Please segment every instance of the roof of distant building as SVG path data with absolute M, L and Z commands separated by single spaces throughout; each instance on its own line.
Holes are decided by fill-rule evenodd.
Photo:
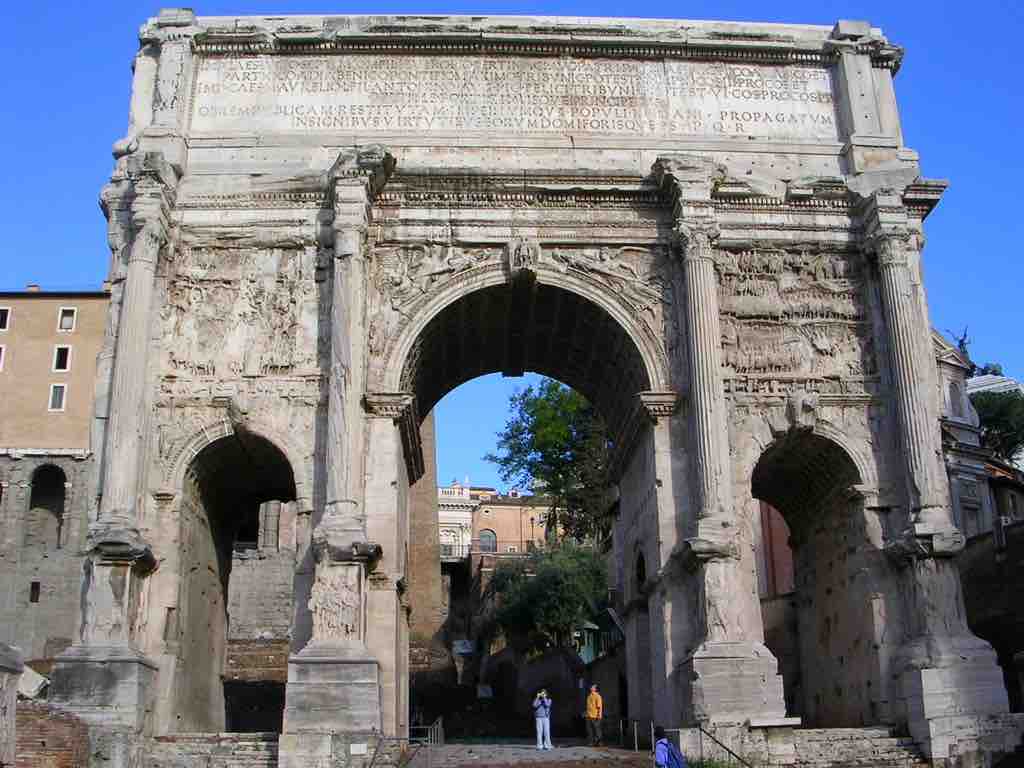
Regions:
M 979 392 L 1002 392 L 1017 391 L 1024 392 L 1024 384 L 1008 376 L 989 374 L 982 375 L 973 377 L 967 380 L 967 390 L 968 394 Z

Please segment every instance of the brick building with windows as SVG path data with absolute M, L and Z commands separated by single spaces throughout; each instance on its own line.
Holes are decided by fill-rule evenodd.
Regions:
M 99 384 L 107 378 L 98 367 L 103 347 L 111 294 L 106 290 L 83 292 L 48 292 L 32 285 L 22 292 L 0 292 L 0 534 L 0 641 L 19 646 L 29 664 L 44 674 L 49 671 L 50 660 L 72 642 L 78 622 L 82 559 L 90 512 L 94 504 L 93 454 L 105 417 L 105 398 L 97 398 Z

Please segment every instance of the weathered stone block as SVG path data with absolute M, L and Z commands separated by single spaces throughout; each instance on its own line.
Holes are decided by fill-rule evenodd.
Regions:
M 289 664 L 284 721 L 285 734 L 314 733 L 368 732 L 380 728 L 380 698 L 379 665 L 374 659 L 345 659 L 338 656 L 317 656 L 300 654 L 291 658 Z
M 91 725 L 140 731 L 151 708 L 157 667 L 151 661 L 129 649 L 110 649 L 80 646 L 74 646 L 57 658 L 53 671 L 50 698 L 50 703 L 58 708 L 73 713 Z

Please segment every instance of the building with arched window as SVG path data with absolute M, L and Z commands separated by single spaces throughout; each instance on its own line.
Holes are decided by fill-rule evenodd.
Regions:
M 0 291 L 0 527 L 0 641 L 20 646 L 29 665 L 45 673 L 56 655 L 73 643 L 80 618 L 80 587 L 82 559 L 91 508 L 95 508 L 95 457 L 106 416 L 105 386 L 109 378 L 112 350 L 103 346 L 111 295 L 108 290 L 85 292 L 49 292 L 31 284 L 25 291 Z

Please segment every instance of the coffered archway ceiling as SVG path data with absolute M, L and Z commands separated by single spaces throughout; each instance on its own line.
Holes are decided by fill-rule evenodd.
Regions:
M 638 348 L 621 325 L 601 307 L 575 292 L 542 283 L 519 284 L 509 283 L 479 289 L 452 302 L 429 321 L 418 337 L 419 353 L 408 360 L 402 378 L 416 395 L 420 414 L 427 414 L 445 394 L 470 379 L 497 371 L 515 377 L 529 371 L 552 377 L 577 390 L 591 401 L 607 423 L 612 439 L 619 435 L 637 404 L 637 393 L 650 389 L 650 381 Z

